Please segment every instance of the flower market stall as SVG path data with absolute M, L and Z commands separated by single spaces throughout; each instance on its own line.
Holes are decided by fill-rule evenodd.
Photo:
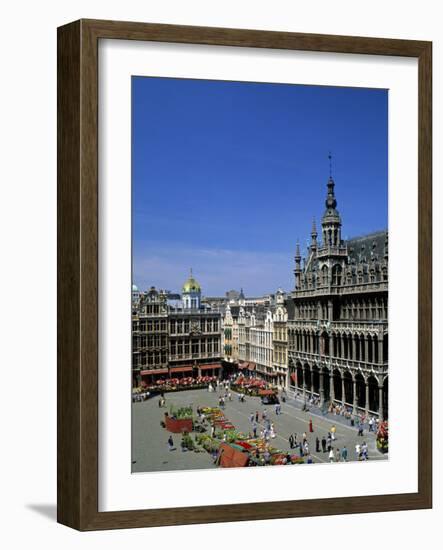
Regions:
M 251 396 L 259 396 L 261 391 L 271 391 L 276 394 L 278 390 L 269 383 L 264 380 L 258 378 L 250 377 L 246 377 L 241 374 L 238 378 L 231 383 L 231 387 L 233 391 L 240 393 L 244 393 Z
M 192 407 L 182 407 L 176 410 L 171 409 L 170 413 L 165 412 L 164 418 L 165 426 L 168 431 L 174 433 L 190 433 L 193 429 L 193 414 Z
M 386 421 L 381 422 L 377 432 L 376 444 L 379 451 L 383 453 L 388 453 L 389 447 L 389 435 L 388 422 Z
M 160 378 L 148 385 L 145 381 L 142 381 L 140 387 L 143 387 L 143 391 L 147 392 L 152 396 L 160 393 L 173 392 L 194 389 L 201 389 L 206 388 L 217 380 L 217 376 L 201 376 L 197 377 L 188 377 L 178 378 L 174 377 L 168 378 Z

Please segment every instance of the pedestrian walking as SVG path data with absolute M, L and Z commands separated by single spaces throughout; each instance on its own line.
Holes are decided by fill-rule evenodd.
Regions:
M 313 462 L 312 456 L 309 454 L 307 458 L 307 464 L 312 464 Z
M 340 461 L 340 450 L 338 447 L 335 451 L 335 461 L 338 462 Z
M 251 423 L 251 425 L 254 421 L 254 415 L 255 414 L 251 413 L 249 419 Z
M 303 445 L 307 440 L 307 435 L 305 431 L 303 434 Z
M 298 446 L 297 445 L 297 433 L 294 433 L 294 447 Z
M 322 451 L 324 453 L 326 452 L 326 448 L 327 442 L 325 437 L 323 435 L 322 441 L 321 439 Z
M 294 439 L 292 434 L 291 434 L 288 439 L 290 447 L 290 449 L 293 449 L 294 445 Z
M 259 417 L 259 415 L 258 411 L 256 411 L 255 416 L 255 420 L 258 424 Z
M 320 452 L 320 441 L 318 437 L 316 437 L 316 451 L 317 453 Z
M 174 449 L 174 444 L 171 434 L 168 439 L 168 445 L 169 451 L 173 451 Z
M 331 436 L 332 435 L 328 434 L 327 441 L 327 448 L 329 453 L 332 447 L 332 441 Z
M 313 433 L 314 429 L 313 431 L 313 424 L 312 417 L 309 421 L 309 432 L 312 433 Z
M 360 444 L 357 443 L 355 446 L 355 451 L 356 459 L 359 460 L 360 460 L 361 451 L 361 447 Z
M 334 424 L 331 428 L 331 432 L 330 430 L 332 441 L 335 441 L 336 439 L 336 427 Z
M 368 447 L 366 443 L 367 442 L 363 442 L 361 449 L 361 451 L 362 459 L 366 461 L 368 458 Z
M 332 463 L 334 462 L 334 452 L 332 448 L 331 448 L 329 452 L 329 462 Z
M 363 424 L 360 423 L 358 430 L 358 436 L 359 436 L 363 437 L 364 433 Z
M 346 446 L 344 446 L 341 452 L 341 456 L 343 461 L 345 462 L 347 461 L 348 453 Z

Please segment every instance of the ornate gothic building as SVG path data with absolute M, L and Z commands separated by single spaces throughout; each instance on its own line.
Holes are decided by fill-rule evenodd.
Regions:
M 213 311 L 201 303 L 201 288 L 192 274 L 183 285 L 181 299 L 179 295 L 172 295 L 166 291 L 158 290 L 152 287 L 145 293 L 140 293 L 135 299 L 133 286 L 132 329 L 133 346 L 132 361 L 133 385 L 137 386 L 143 383 L 150 384 L 160 379 L 192 376 L 219 375 L 221 368 L 221 314 L 217 311 Z
M 315 220 L 312 227 L 310 244 L 303 262 L 298 243 L 295 258 L 295 288 L 286 304 L 289 316 L 288 325 L 288 360 L 290 389 L 306 396 L 317 396 L 322 404 L 330 401 L 345 405 L 355 412 L 368 412 L 382 418 L 387 418 L 388 386 L 388 232 L 383 231 L 343 241 L 341 234 L 342 224 L 334 191 L 334 182 L 331 176 L 327 184 L 326 208 L 321 222 L 322 237 L 319 243 Z

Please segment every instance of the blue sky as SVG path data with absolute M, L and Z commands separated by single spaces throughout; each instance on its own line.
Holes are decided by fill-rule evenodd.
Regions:
M 204 295 L 222 295 L 226 290 L 243 288 L 247 297 L 275 291 L 279 286 L 288 291 L 293 288 L 293 259 L 297 238 L 304 250 L 315 215 L 319 230 L 329 173 L 328 151 L 332 152 L 332 168 L 339 211 L 343 222 L 342 237 L 351 237 L 387 227 L 388 135 L 388 94 L 386 90 L 137 77 L 132 79 L 132 185 L 133 207 L 133 280 L 142 290 L 152 285 L 174 291 L 179 291 L 191 268 L 202 286 Z

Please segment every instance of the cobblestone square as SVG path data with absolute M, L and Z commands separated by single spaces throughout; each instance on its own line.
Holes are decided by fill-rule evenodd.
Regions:
M 221 393 L 201 389 L 166 393 L 166 406 L 160 409 L 157 396 L 142 402 L 133 404 L 132 432 L 132 472 L 139 472 L 202 469 L 215 468 L 211 454 L 204 452 L 182 451 L 180 447 L 181 434 L 171 434 L 160 424 L 166 411 L 172 406 L 177 407 L 191 405 L 195 408 L 206 406 L 217 407 Z M 350 426 L 349 421 L 339 416 L 330 415 L 324 416 L 301 410 L 302 404 L 291 399 L 282 404 L 282 413 L 278 416 L 273 405 L 262 405 L 259 397 L 247 397 L 244 403 L 240 402 L 236 393 L 232 391 L 232 401 L 227 400 L 224 412 L 227 419 L 231 421 L 237 429 L 247 434 L 253 430 L 249 415 L 266 409 L 268 418 L 275 424 L 276 438 L 271 440 L 271 445 L 283 451 L 297 452 L 290 449 L 288 437 L 296 432 L 300 442 L 302 434 L 306 432 L 311 455 L 314 463 L 329 463 L 328 452 L 316 452 L 315 440 L 317 436 L 320 440 L 331 430 L 332 426 L 336 425 L 336 440 L 333 444 L 334 449 L 342 449 L 344 445 L 348 450 L 348 461 L 356 461 L 355 445 L 364 441 L 368 444 L 369 460 L 382 460 L 388 458 L 376 449 L 375 434 L 369 432 L 365 426 L 363 437 L 359 436 L 357 428 Z M 175 450 L 169 451 L 167 441 L 170 434 L 173 438 Z M 309 432 L 309 419 L 313 422 L 313 433 Z M 259 428 L 264 425 L 259 421 Z

